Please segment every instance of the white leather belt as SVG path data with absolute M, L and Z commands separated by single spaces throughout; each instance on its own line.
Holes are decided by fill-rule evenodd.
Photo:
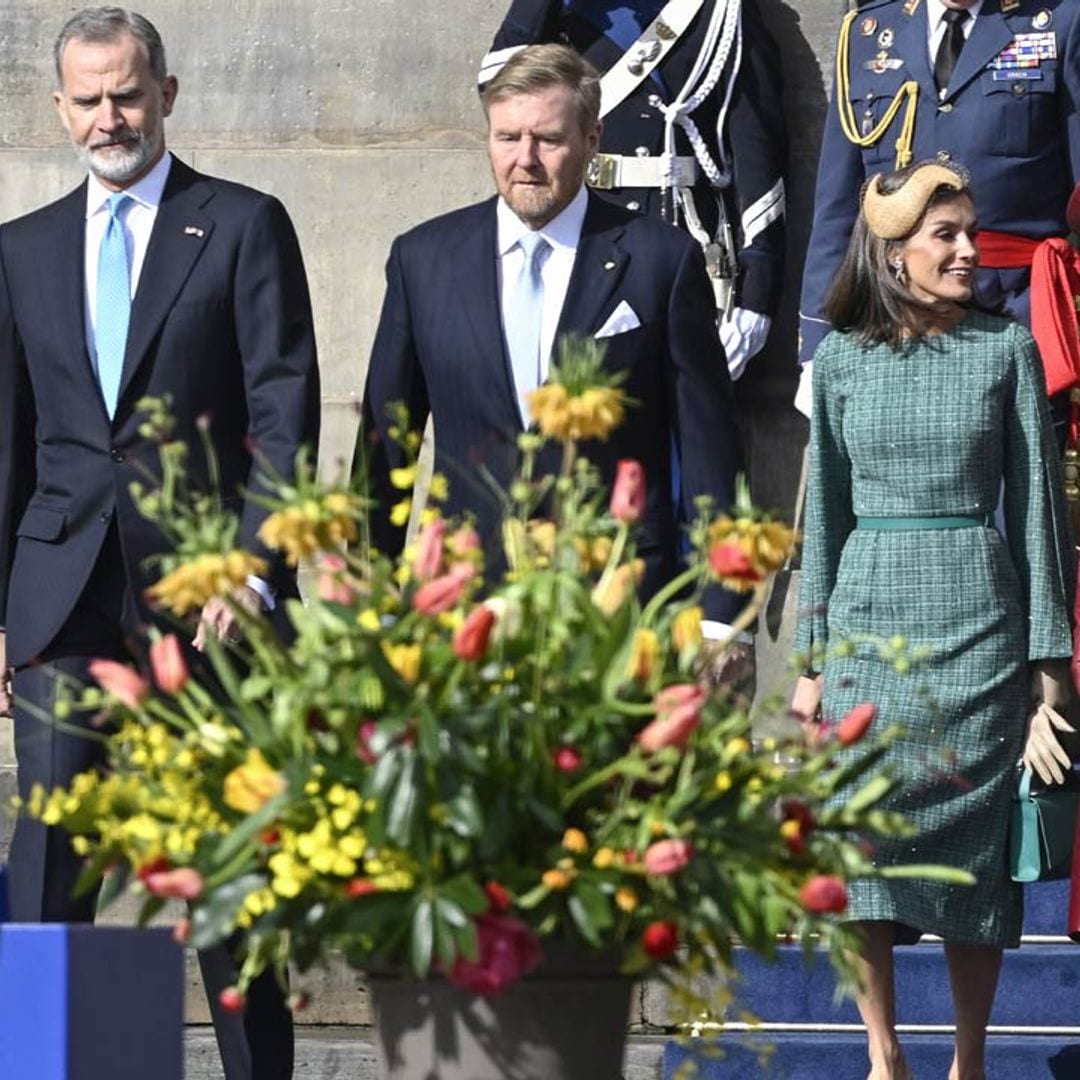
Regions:
M 661 188 L 666 185 L 676 187 L 692 187 L 697 180 L 698 168 L 695 158 L 691 156 L 678 156 L 673 159 L 673 169 L 670 179 L 666 178 L 664 159 L 660 156 L 648 156 L 644 157 L 606 154 L 596 154 L 586 169 L 586 183 L 595 189 L 608 190 L 623 188 Z

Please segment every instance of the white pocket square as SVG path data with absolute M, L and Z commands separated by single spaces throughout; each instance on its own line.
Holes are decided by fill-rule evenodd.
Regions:
M 596 339 L 611 337 L 632 330 L 641 326 L 639 318 L 627 301 L 623 300 L 618 305 L 604 324 L 594 335 Z

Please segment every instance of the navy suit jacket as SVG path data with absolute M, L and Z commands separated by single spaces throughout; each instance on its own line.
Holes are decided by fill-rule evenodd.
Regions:
M 897 90 L 908 79 L 919 85 L 913 149 L 913 162 L 945 153 L 970 172 L 980 228 L 1018 234 L 1035 239 L 1066 235 L 1065 208 L 1080 171 L 1080 6 L 1073 0 L 1020 0 L 1005 13 L 1000 0 L 985 0 L 959 57 L 943 99 L 938 99 L 929 54 L 926 5 L 911 6 L 903 0 L 880 0 L 860 8 L 849 39 L 850 96 L 857 126 L 870 130 L 882 120 Z M 845 254 L 859 208 L 861 187 L 871 175 L 892 171 L 904 115 L 903 108 L 875 145 L 862 149 L 849 141 L 841 129 L 835 85 L 825 124 L 818 171 L 813 228 L 806 259 L 800 304 L 801 362 L 808 361 L 830 328 L 822 313 L 829 286 Z M 975 296 L 980 306 L 1004 309 L 1030 326 L 1029 269 L 983 269 L 976 271 Z M 1052 36 L 1055 55 L 1024 71 L 994 71 L 994 61 L 1012 43 L 1040 32 Z
M 128 486 L 158 468 L 157 446 L 140 435 L 136 402 L 145 395 L 171 397 L 177 437 L 190 445 L 189 471 L 196 486 L 207 486 L 196 419 L 206 414 L 220 462 L 223 493 L 242 514 L 239 543 L 265 554 L 255 537 L 265 511 L 251 500 L 241 501 L 241 488 L 258 490 L 260 469 L 253 461 L 252 448 L 279 474 L 289 476 L 300 445 L 316 443 L 318 432 L 318 373 L 308 288 L 296 235 L 282 204 L 268 195 L 195 172 L 174 158 L 152 232 L 133 304 L 118 406 L 109 420 L 87 349 L 84 316 L 85 183 L 64 198 L 0 228 L 0 621 L 7 630 L 7 662 L 17 667 L 48 647 L 86 585 L 111 521 L 116 518 L 128 579 L 137 601 L 156 576 L 145 561 L 168 546 L 156 526 L 139 515 Z M 292 578 L 279 559 L 271 560 L 271 584 L 288 590 Z
M 648 505 L 638 539 L 638 551 L 647 561 L 645 592 L 652 592 L 677 571 L 679 540 L 676 521 L 693 519 L 695 497 L 710 494 L 721 509 L 731 506 L 740 456 L 729 377 L 717 337 L 714 301 L 701 250 L 687 235 L 669 225 L 617 208 L 591 195 L 557 334 L 595 335 L 622 300 L 631 306 L 642 325 L 607 339 L 606 365 L 627 375 L 622 387 L 637 404 L 607 442 L 589 442 L 582 448 L 610 484 L 619 458 L 635 458 L 645 466 Z M 388 436 L 387 405 L 399 400 L 408 406 L 413 427 L 421 428 L 431 414 L 435 433 L 435 468 L 450 480 L 449 514 L 473 513 L 493 565 L 497 565 L 502 505 L 488 478 L 505 492 L 518 464 L 517 440 L 522 425 L 503 333 L 498 293 L 496 202 L 494 198 L 422 224 L 394 241 L 387 265 L 387 291 L 368 371 L 363 422 L 358 457 L 364 457 L 372 493 L 379 504 L 373 523 L 373 540 L 382 550 L 395 554 L 402 546 L 405 531 L 390 524 L 386 511 L 400 496 L 389 484 L 389 470 L 401 463 L 401 453 Z M 739 601 L 714 589 L 707 606 L 710 618 L 730 619 Z M 678 447 L 682 470 L 682 514 L 674 504 L 671 476 L 672 444 Z

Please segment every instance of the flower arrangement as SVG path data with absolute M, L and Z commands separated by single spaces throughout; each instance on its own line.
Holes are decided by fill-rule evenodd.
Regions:
M 741 625 L 747 625 L 797 538 L 788 527 L 752 509 L 745 493 L 726 516 L 705 505 L 689 530 L 691 552 L 684 572 L 642 606 L 635 591 L 642 570 L 633 538 L 644 509 L 645 478 L 638 462 L 623 461 L 609 497 L 578 441 L 606 437 L 629 405 L 592 343 L 571 343 L 532 402 L 536 429 L 521 438 L 522 471 L 510 490 L 503 534 L 508 570 L 502 581 L 485 583 L 481 539 L 468 521 L 446 521 L 436 506 L 446 484 L 436 476 L 416 539 L 396 561 L 366 544 L 368 500 L 349 484 L 321 485 L 302 468 L 295 483 L 279 483 L 260 537 L 294 564 L 310 559 L 318 569 L 315 594 L 287 606 L 295 637 L 287 643 L 237 605 L 246 632 L 242 644 L 208 642 L 208 670 L 193 670 L 175 634 L 155 634 L 146 673 L 102 660 L 92 670 L 98 684 L 60 706 L 106 711 L 108 769 L 78 776 L 68 789 L 32 793 L 27 812 L 68 829 L 87 860 L 84 884 L 105 880 L 108 897 L 130 887 L 141 894 L 144 921 L 177 896 L 190 905 L 179 936 L 202 948 L 241 931 L 247 947 L 242 975 L 222 1003 L 240 1009 L 247 982 L 267 966 L 308 968 L 338 950 L 356 967 L 392 964 L 421 976 L 435 972 L 480 993 L 498 993 L 537 964 L 551 936 L 619 955 L 624 972 L 723 967 L 736 940 L 768 956 L 782 934 L 821 944 L 842 964 L 845 880 L 874 872 L 866 839 L 904 831 L 904 822 L 878 807 L 891 782 L 874 771 L 891 729 L 839 761 L 836 750 L 864 740 L 874 709 L 864 706 L 815 739 L 754 745 L 745 701 L 704 677 L 718 647 L 702 638 L 702 593 L 718 584 L 751 594 Z M 172 442 L 162 403 L 149 403 L 147 422 L 162 442 L 162 483 L 136 497 L 177 543 L 151 596 L 179 619 L 252 568 L 254 556 L 235 547 L 236 522 L 213 498 L 186 492 L 183 449 Z M 398 415 L 393 433 L 412 456 L 393 478 L 408 517 L 419 438 Z M 534 476 L 536 453 L 549 438 L 562 443 L 562 470 L 554 477 Z

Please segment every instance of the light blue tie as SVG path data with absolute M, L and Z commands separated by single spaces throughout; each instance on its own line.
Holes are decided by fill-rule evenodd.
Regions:
M 506 337 L 523 424 L 529 426 L 528 394 L 541 383 L 540 348 L 544 295 L 543 280 L 541 274 L 543 259 L 551 245 L 540 233 L 529 231 L 517 241 L 524 255 L 520 272 L 509 299 L 505 327 Z
M 97 287 L 95 339 L 98 378 L 108 415 L 112 419 L 115 413 L 120 386 L 131 311 L 130 269 L 124 226 L 120 216 L 122 207 L 131 197 L 121 192 L 110 196 L 107 204 L 109 218 L 99 251 Z

